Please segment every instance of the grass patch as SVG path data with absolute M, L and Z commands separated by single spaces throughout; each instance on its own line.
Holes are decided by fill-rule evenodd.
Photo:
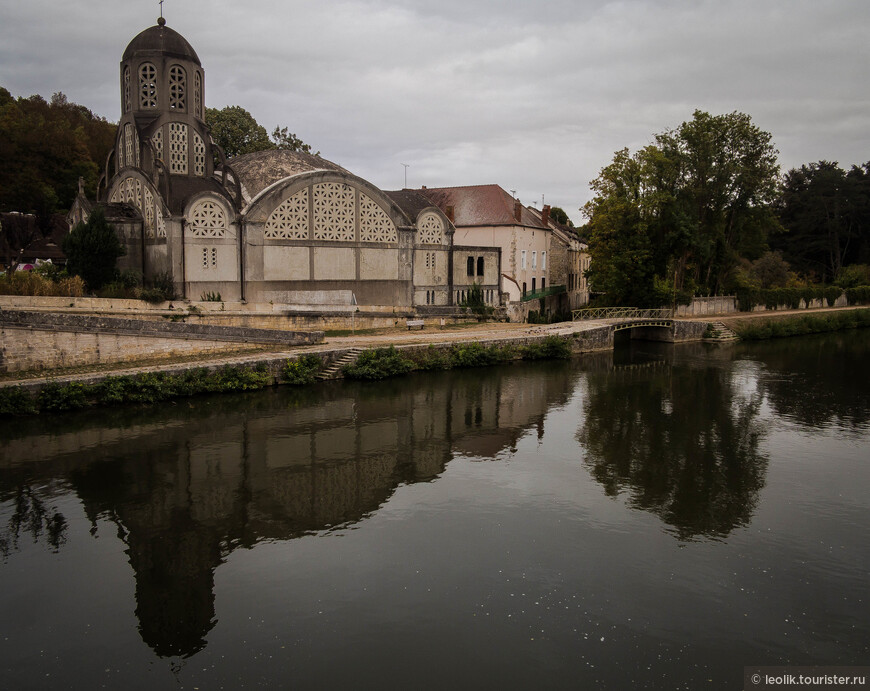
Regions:
M 761 340 L 836 331 L 850 329 L 870 327 L 870 309 L 841 311 L 827 314 L 816 313 L 792 316 L 775 319 L 757 319 L 732 322 L 731 327 L 743 340 Z

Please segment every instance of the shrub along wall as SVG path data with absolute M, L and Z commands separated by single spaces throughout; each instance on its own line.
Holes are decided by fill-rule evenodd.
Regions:
M 742 320 L 732 320 L 727 323 L 743 340 L 759 340 L 859 328 L 870 327 L 870 309 L 857 309 L 827 313 L 814 313 L 802 315 L 785 315 L 777 317 Z

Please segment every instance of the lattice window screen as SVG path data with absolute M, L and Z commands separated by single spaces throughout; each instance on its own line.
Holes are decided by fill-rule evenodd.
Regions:
M 135 159 L 133 149 L 133 130 L 132 125 L 128 123 L 125 125 L 124 132 L 124 148 L 125 154 L 124 158 L 126 166 L 131 166 L 135 165 Z
M 313 202 L 314 216 L 314 240 L 352 241 L 355 239 L 355 193 L 353 188 L 343 183 L 319 183 L 314 186 Z
M 158 94 L 156 78 L 157 74 L 155 66 L 150 63 L 143 63 L 139 69 L 139 78 L 140 108 L 158 108 Z
M 169 104 L 171 109 L 185 110 L 186 106 L 186 75 L 184 69 L 178 65 L 174 65 L 170 68 L 169 79 Z
M 272 212 L 267 221 L 264 234 L 266 238 L 302 240 L 309 238 L 309 197 L 308 188 L 303 188 L 287 199 Z
M 173 122 L 169 124 L 169 163 L 170 173 L 177 174 L 187 174 L 188 170 L 188 130 L 187 125 Z
M 194 174 L 198 176 L 204 176 L 206 169 L 206 159 L 205 154 L 206 150 L 204 142 L 200 135 L 195 130 L 193 134 L 194 143 L 193 147 L 194 165 Z
M 154 237 L 155 229 L 155 208 L 153 196 L 149 188 L 146 185 L 143 190 L 144 221 L 145 233 L 146 237 Z
M 395 225 L 383 209 L 373 200 L 360 192 L 360 240 L 364 242 L 398 242 L 398 237 Z
M 441 219 L 435 214 L 430 212 L 425 214 L 418 222 L 418 237 L 420 243 L 429 244 L 443 244 L 444 238 L 444 228 Z
M 227 229 L 227 221 L 225 212 L 220 204 L 213 201 L 204 200 L 197 203 L 191 211 L 189 221 L 192 237 L 224 237 Z
M 158 207 L 156 211 L 157 229 L 157 238 L 165 238 L 167 234 L 164 218 L 163 218 L 161 209 Z
M 194 76 L 194 115 L 199 118 L 202 118 L 202 78 L 200 72 L 195 71 Z
M 124 113 L 129 112 L 131 108 L 131 79 L 130 68 L 129 65 L 124 68 L 123 78 L 124 100 Z
M 156 157 L 159 160 L 163 160 L 163 130 L 162 126 L 158 128 L 152 137 L 152 142 L 154 146 Z

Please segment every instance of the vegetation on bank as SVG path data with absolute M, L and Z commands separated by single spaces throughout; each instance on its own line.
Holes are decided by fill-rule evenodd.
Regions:
M 427 371 L 486 366 L 502 364 L 516 360 L 567 359 L 572 354 L 569 339 L 556 336 L 548 336 L 540 342 L 520 346 L 492 344 L 485 346 L 475 342 L 454 344 L 448 348 L 437 348 L 431 345 L 425 350 L 402 353 L 393 347 L 365 350 L 354 363 L 347 365 L 342 370 L 345 377 L 358 380 L 377 380 L 408 373 L 412 371 Z
M 830 313 L 814 313 L 767 319 L 755 319 L 730 322 L 730 328 L 745 340 L 761 340 L 851 329 L 870 327 L 870 309 L 857 309 L 859 310 L 838 311 Z
M 262 363 L 254 367 L 228 366 L 215 370 L 196 368 L 178 374 L 151 372 L 128 376 L 111 376 L 95 384 L 79 382 L 48 383 L 35 394 L 22 387 L 0 387 L 0 417 L 77 410 L 92 406 L 147 404 L 204 393 L 249 391 L 265 388 L 275 383 L 272 375 Z M 550 335 L 541 342 L 520 346 L 504 345 L 458 344 L 442 349 L 433 347 L 406 355 L 392 347 L 364 350 L 356 362 L 342 369 L 348 379 L 375 380 L 415 371 L 436 370 L 494 365 L 516 360 L 565 359 L 571 355 L 570 340 Z M 288 359 L 280 370 L 280 383 L 296 386 L 311 385 L 325 366 L 321 356 L 306 353 L 297 359 Z

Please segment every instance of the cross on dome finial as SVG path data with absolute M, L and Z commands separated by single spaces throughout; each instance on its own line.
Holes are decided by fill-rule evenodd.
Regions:
M 160 16 L 158 20 L 158 24 L 161 26 L 165 25 L 165 20 L 163 16 L 163 4 L 164 0 L 159 0 L 160 10 Z

